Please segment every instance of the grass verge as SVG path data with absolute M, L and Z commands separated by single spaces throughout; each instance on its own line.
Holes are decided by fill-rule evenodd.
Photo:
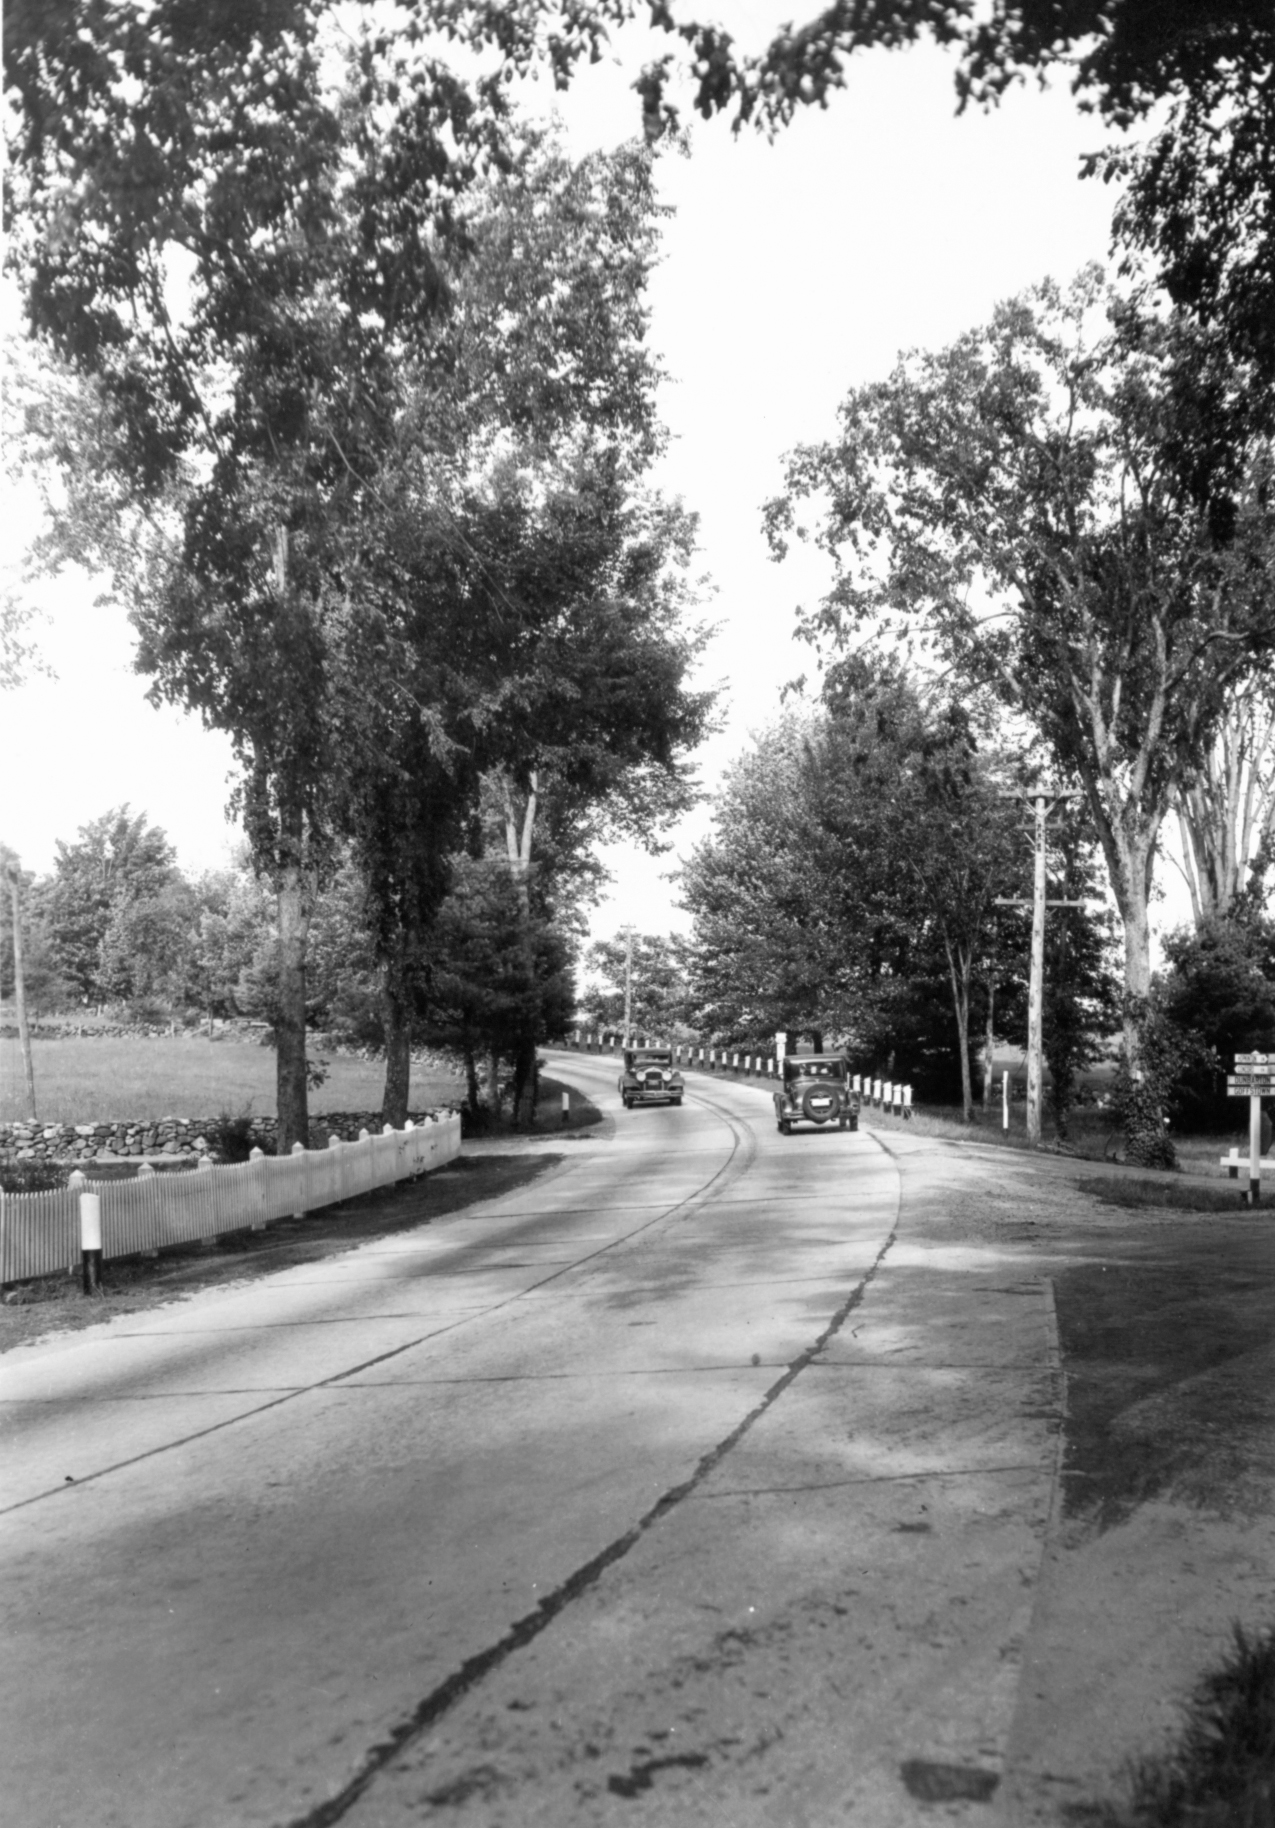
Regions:
M 276 1066 L 274 1050 L 241 1041 L 210 1040 L 202 1036 L 69 1038 L 32 1042 L 37 1104 L 43 1122 L 73 1123 L 156 1120 L 168 1115 L 204 1118 L 247 1109 L 259 1115 L 276 1115 Z M 337 1055 L 328 1062 L 326 1083 L 309 1097 L 312 1111 L 378 1111 L 384 1094 L 384 1063 Z M 18 1042 L 0 1038 L 0 1122 L 26 1116 L 25 1084 Z M 463 1083 L 454 1076 L 417 1070 L 412 1077 L 410 1108 L 432 1108 L 463 1096 Z
M 1248 1209 L 1244 1195 L 1248 1183 L 1224 1181 L 1219 1183 L 1188 1179 L 1176 1181 L 1166 1176 L 1159 1179 L 1096 1175 L 1084 1179 L 1083 1190 L 1107 1205 L 1131 1209 L 1166 1208 L 1197 1212 L 1223 1212 L 1231 1215 Z
M 1185 1724 L 1176 1748 L 1164 1758 L 1139 1761 L 1131 1771 L 1127 1801 L 1073 1807 L 1067 1814 L 1072 1821 L 1087 1828 L 1272 1828 L 1275 1823 L 1275 1629 L 1250 1637 L 1236 1624 L 1230 1655 L 1200 1679 L 1187 1707 Z
M 542 1075 L 534 1122 L 535 1129 L 542 1133 L 558 1129 L 568 1131 L 591 1127 L 603 1122 L 603 1111 L 579 1089 L 547 1076 Z M 562 1094 L 569 1091 L 570 1104 L 567 1121 L 563 1123 L 562 1108 Z
M 82 1294 L 78 1276 L 51 1276 L 15 1286 L 0 1305 L 0 1353 L 49 1334 L 78 1330 L 123 1313 L 132 1313 L 209 1288 L 258 1279 L 298 1263 L 319 1261 L 368 1241 L 460 1214 L 478 1203 L 518 1189 L 562 1159 L 549 1152 L 467 1158 L 462 1155 L 415 1182 L 407 1182 L 301 1217 L 278 1220 L 262 1232 L 247 1230 L 223 1234 L 212 1247 L 194 1244 L 170 1248 L 157 1258 L 135 1257 L 112 1259 L 102 1265 L 102 1292 L 92 1299 Z

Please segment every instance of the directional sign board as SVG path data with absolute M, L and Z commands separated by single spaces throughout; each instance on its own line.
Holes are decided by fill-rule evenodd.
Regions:
M 1275 1095 L 1275 1055 L 1260 1053 L 1236 1054 L 1233 1073 L 1228 1076 L 1228 1095 L 1258 1097 Z

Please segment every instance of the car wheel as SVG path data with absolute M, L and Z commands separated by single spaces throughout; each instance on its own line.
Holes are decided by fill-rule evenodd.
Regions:
M 683 1103 L 683 1099 L 681 1095 L 679 1095 L 671 1099 L 671 1103 L 676 1107 L 680 1107 Z
M 778 1123 L 778 1129 L 780 1133 L 785 1136 L 789 1136 L 792 1132 L 791 1122 L 787 1119 L 780 1119 Z

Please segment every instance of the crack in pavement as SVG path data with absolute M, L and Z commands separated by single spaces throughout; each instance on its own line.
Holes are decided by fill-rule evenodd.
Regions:
M 629 1529 L 580 1566 L 495 1642 L 469 1658 L 425 1696 L 410 1714 L 368 1750 L 355 1773 L 341 1790 L 304 1814 L 290 1819 L 282 1828 L 332 1828 L 363 1797 L 383 1770 L 509 1657 L 535 1640 L 560 1614 L 630 1552 L 652 1530 L 692 1495 L 837 1335 L 848 1318 L 858 1308 L 898 1235 L 899 1211 L 897 1206 L 892 1228 L 870 1266 L 813 1344 L 797 1356 L 730 1433 L 702 1456 L 690 1476 L 668 1490 Z M 702 1101 L 732 1122 L 730 1114 L 701 1097 Z

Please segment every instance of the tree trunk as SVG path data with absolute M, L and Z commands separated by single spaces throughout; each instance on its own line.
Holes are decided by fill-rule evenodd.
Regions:
M 953 947 L 945 942 L 958 1032 L 962 1087 L 963 1121 L 968 1124 L 973 1120 L 973 1096 L 969 1054 L 969 970 L 965 961 L 958 962 L 957 954 Z
M 516 1127 L 525 1120 L 534 1121 L 535 1110 L 536 1050 L 534 1042 L 523 1042 L 518 1051 L 515 1062 L 512 1118 Z
M 1139 1053 L 1138 1017 L 1151 992 L 1151 967 L 1149 913 L 1149 884 L 1139 868 L 1132 873 L 1128 891 L 1124 898 L 1116 896 L 1124 927 L 1126 1009 L 1123 1024 L 1124 1040 L 1131 1069 L 1137 1070 Z
M 1087 782 L 1087 797 L 1107 866 L 1110 885 L 1124 931 L 1126 1013 L 1122 1027 L 1130 1068 L 1136 1068 L 1138 1053 L 1136 1010 L 1127 1005 L 1143 1006 L 1151 991 L 1149 909 L 1153 865 L 1163 814 L 1127 812 L 1121 819 L 1112 818 L 1095 782 Z
M 300 857 L 301 836 L 299 831 L 289 834 L 289 855 L 279 875 L 277 894 L 279 938 L 279 1010 L 276 1030 L 277 1072 L 278 1148 L 280 1155 L 288 1153 L 296 1141 L 309 1146 L 308 1097 L 306 1063 L 306 955 L 309 915 L 303 869 Z
M 994 1059 L 995 1037 L 994 1027 L 995 1005 L 995 981 L 989 977 L 987 984 L 987 1003 L 984 1048 L 984 1066 L 982 1096 L 985 1115 L 990 1113 L 994 1090 Z
M 467 1040 L 464 1045 L 464 1060 L 468 1102 L 471 1116 L 476 1119 L 481 1108 L 481 1093 L 476 1058 L 471 1043 Z
M 386 1041 L 386 1070 L 382 1109 L 382 1121 L 402 1130 L 407 1120 L 410 1084 L 412 1027 L 412 1013 L 399 966 L 388 962 L 384 969 L 382 992 L 382 1012 Z

